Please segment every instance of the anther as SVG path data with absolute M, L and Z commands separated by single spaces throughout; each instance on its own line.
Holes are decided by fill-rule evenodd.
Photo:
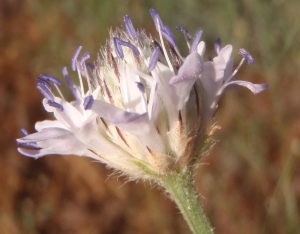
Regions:
M 127 32 L 130 37 L 133 41 L 137 41 L 137 35 L 132 23 L 132 22 L 129 16 L 127 14 L 124 18 L 124 21 Z
M 145 89 L 144 85 L 140 82 L 136 82 L 138 89 L 143 93 L 145 93 Z
M 152 72 L 152 71 L 155 67 L 158 61 L 159 56 L 160 52 L 160 48 L 158 47 L 156 47 L 153 51 L 151 56 L 150 59 L 148 68 L 148 72 Z
M 50 91 L 52 87 L 51 86 L 48 82 L 41 78 L 36 78 L 36 81 L 39 83 L 43 83 L 43 85 L 45 85 Z
M 82 48 L 82 46 L 79 46 L 75 52 L 72 59 L 71 66 L 72 70 L 75 71 L 76 69 L 76 64 L 77 58 Z
M 64 109 L 62 105 L 52 100 L 48 100 L 47 104 L 50 106 L 51 106 L 60 110 L 61 111 L 65 110 Z
M 159 31 L 159 28 L 163 28 L 164 27 L 162 23 L 162 21 L 157 11 L 153 8 L 152 7 L 149 11 L 151 16 L 153 20 L 157 31 Z
M 201 28 L 196 32 L 194 39 L 190 48 L 189 54 L 190 53 L 191 53 L 195 51 L 197 47 L 198 43 L 199 44 L 203 31 Z
M 36 87 L 45 98 L 49 100 L 54 100 L 54 97 L 52 93 L 44 83 L 38 83 Z
M 177 43 L 175 37 L 172 32 L 168 26 L 164 26 L 161 28 L 161 32 L 164 37 L 173 47 L 177 47 Z
M 113 39 L 115 48 L 115 51 L 118 57 L 122 59 L 124 59 L 124 55 L 123 51 L 119 42 L 120 42 L 120 39 L 118 37 L 114 37 Z
M 124 41 L 119 39 L 118 42 L 119 45 L 128 47 L 128 48 L 132 49 L 132 50 L 136 56 L 139 56 L 140 54 L 139 50 L 132 44 L 129 42 Z
M 219 54 L 221 47 L 221 39 L 219 38 L 217 38 L 214 45 L 215 50 L 216 54 Z
M 254 62 L 254 60 L 250 53 L 243 48 L 241 48 L 240 50 L 239 48 L 238 54 L 239 54 L 246 60 L 248 64 L 253 64 Z
M 65 66 L 62 70 L 63 75 L 65 78 L 72 93 L 76 99 L 78 98 L 77 91 L 77 87 L 74 82 L 73 82 L 68 74 L 67 68 Z
M 62 85 L 62 82 L 57 78 L 53 76 L 48 74 L 43 73 L 41 74 L 40 75 L 41 79 L 46 80 L 44 81 L 52 82 L 52 83 L 57 85 L 60 86 Z
M 92 95 L 88 96 L 84 99 L 84 101 L 83 105 L 85 110 L 90 110 L 92 107 L 94 100 Z
M 84 70 L 84 64 L 86 60 L 90 58 L 90 54 L 91 53 L 87 52 L 81 57 L 80 61 L 80 65 L 82 70 Z
M 25 136 L 29 135 L 27 131 L 26 132 L 26 128 L 25 130 L 24 128 L 20 130 L 21 134 L 24 136 Z
M 192 38 L 191 34 L 189 32 L 185 27 L 181 26 L 176 26 L 175 29 L 178 30 L 182 31 L 184 34 L 184 35 L 187 40 L 191 40 Z

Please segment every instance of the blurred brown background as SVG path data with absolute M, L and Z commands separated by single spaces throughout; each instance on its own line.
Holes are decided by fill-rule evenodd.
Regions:
M 218 141 L 208 157 L 204 158 L 196 170 L 196 184 L 208 215 L 217 233 L 298 233 L 300 229 L 300 75 L 300 4 L 298 0 L 225 0 L 184 0 L 149 0 L 109 0 L 68 0 L 0 0 L 0 195 L 0 233 L 139 233 L 191 233 L 176 207 L 164 194 L 149 183 L 135 182 L 126 183 L 125 178 L 107 177 L 113 172 L 89 159 L 70 156 L 49 156 L 36 160 L 24 157 L 16 151 L 15 139 L 21 136 L 19 129 L 24 128 L 34 133 L 34 122 L 53 116 L 47 116 L 41 105 L 42 97 L 35 87 L 35 78 L 43 72 L 62 78 L 61 72 L 62 66 L 69 65 L 75 49 L 80 45 L 95 58 L 100 46 L 108 35 L 108 28 L 123 24 L 123 16 L 128 14 L 137 28 L 143 28 L 156 35 L 148 9 L 155 6 L 166 24 L 173 28 L 177 25 L 186 26 L 193 35 L 200 26 L 204 29 L 203 39 L 207 42 L 208 50 L 206 56 L 213 55 L 213 43 L 217 37 L 221 37 L 224 45 L 229 43 L 234 45 L 234 56 L 238 62 L 237 48 L 246 47 L 253 55 L 256 64 L 243 67 L 236 77 L 259 83 L 269 82 L 268 90 L 254 97 L 248 90 L 242 89 L 227 92 L 222 98 L 216 118 L 222 127 L 215 137 Z M 181 48 L 186 50 L 182 34 L 175 32 Z

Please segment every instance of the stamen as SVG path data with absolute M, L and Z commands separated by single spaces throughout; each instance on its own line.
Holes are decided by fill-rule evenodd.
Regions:
M 160 25 L 161 24 L 157 22 L 158 31 L 159 33 L 160 39 L 162 46 L 165 58 L 170 69 L 173 74 L 174 72 L 174 70 L 171 63 L 165 47 L 162 36 Z M 160 18 L 156 18 L 156 19 L 158 22 Z
M 17 142 L 17 146 L 25 147 L 29 147 L 39 149 L 42 147 L 38 146 L 36 142 L 19 142 L 17 139 L 16 144 Z
M 191 40 L 192 38 L 191 34 L 189 32 L 185 27 L 181 26 L 176 26 L 175 29 L 178 30 L 182 31 L 184 34 L 186 40 Z
M 132 44 L 129 42 L 124 41 L 119 39 L 117 42 L 119 45 L 125 46 L 131 49 L 132 49 L 132 50 L 136 56 L 139 56 L 140 54 L 139 50 Z
M 75 52 L 72 59 L 71 66 L 72 70 L 75 71 L 76 69 L 76 64 L 77 58 L 82 48 L 82 46 L 79 46 Z
M 181 30 L 183 32 L 184 36 L 185 39 L 188 47 L 190 50 L 190 42 L 189 42 L 192 38 L 191 34 L 189 33 L 187 29 L 182 26 L 176 26 L 175 29 L 177 30 Z
M 163 27 L 162 21 L 157 11 L 153 8 L 152 7 L 149 11 L 151 16 L 152 17 L 157 31 L 159 31 L 159 29 Z
M 54 97 L 52 93 L 44 83 L 38 83 L 36 87 L 45 98 L 49 100 L 54 100 Z
M 157 64 L 160 52 L 160 48 L 158 47 L 156 47 L 153 51 L 151 56 L 150 59 L 148 68 L 148 72 L 152 72 L 152 71 L 155 67 Z
M 114 37 L 113 39 L 115 48 L 115 51 L 118 57 L 122 59 L 124 59 L 124 56 L 123 51 L 119 43 L 120 39 L 118 37 Z
M 86 62 L 85 64 L 88 68 L 89 66 L 89 68 L 92 72 L 95 68 L 95 67 L 92 63 Z
M 62 70 L 63 75 L 65 78 L 74 97 L 77 99 L 79 99 L 77 91 L 77 87 L 75 83 L 72 80 L 68 74 L 67 68 L 65 66 Z
M 26 132 L 26 128 L 25 130 L 24 128 L 20 130 L 21 134 L 24 136 L 25 136 L 29 135 L 27 131 Z
M 46 81 L 52 82 L 52 83 L 57 85 L 60 86 L 62 85 L 62 82 L 57 78 L 53 76 L 48 74 L 43 73 L 39 75 L 42 77 L 40 78 Z
M 165 26 L 162 28 L 161 29 L 162 34 L 167 41 L 174 47 L 177 47 L 177 43 L 175 37 L 172 32 L 168 26 Z
M 91 109 L 94 102 L 93 96 L 91 95 L 89 96 L 87 96 L 84 100 L 84 101 L 83 105 L 85 110 L 90 110 Z
M 129 16 L 127 14 L 124 18 L 125 26 L 128 34 L 133 41 L 137 41 L 137 35 L 134 27 L 133 26 L 132 22 Z
M 200 40 L 203 32 L 204 31 L 200 28 L 196 33 L 193 41 L 189 52 L 190 54 L 195 51 Z
M 136 82 L 138 89 L 143 93 L 145 93 L 145 89 L 144 85 L 140 82 Z
M 64 97 L 60 90 L 58 86 L 61 86 L 62 84 L 62 82 L 57 78 L 51 75 L 43 73 L 42 75 L 41 73 L 41 78 L 38 78 L 37 80 L 39 83 L 42 79 L 43 80 L 45 85 L 47 85 L 47 86 L 51 91 L 51 85 L 46 81 L 52 82 L 54 85 L 57 91 L 63 100 L 64 98 Z M 50 85 L 50 89 L 49 87 Z
M 86 60 L 90 58 L 90 54 L 91 53 L 87 52 L 81 57 L 79 64 L 80 63 L 81 68 L 84 72 L 85 68 L 84 70 L 84 64 Z
M 52 89 L 51 85 L 46 81 L 44 79 L 40 78 L 36 78 L 36 81 L 39 83 L 43 83 L 50 91 Z
M 214 45 L 215 50 L 217 54 L 219 54 L 221 47 L 221 39 L 219 38 L 217 38 Z
M 239 48 L 238 54 L 239 54 L 246 60 L 248 64 L 253 64 L 254 62 L 254 60 L 250 53 L 243 48 L 241 48 L 240 50 Z
M 54 107 L 60 110 L 61 111 L 65 110 L 64 109 L 62 105 L 54 101 L 50 100 L 48 100 L 47 104 L 50 106 Z

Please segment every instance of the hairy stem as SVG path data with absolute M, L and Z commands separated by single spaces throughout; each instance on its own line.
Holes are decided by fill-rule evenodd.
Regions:
M 186 170 L 176 171 L 169 174 L 163 177 L 161 181 L 163 187 L 165 188 L 177 205 L 194 234 L 212 234 L 213 230 L 210 224 L 208 219 L 205 214 L 203 207 L 194 188 L 192 175 L 191 170 L 187 169 Z

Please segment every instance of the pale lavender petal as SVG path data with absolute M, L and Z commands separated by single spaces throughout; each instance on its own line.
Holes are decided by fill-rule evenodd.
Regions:
M 26 136 L 17 140 L 20 142 L 25 142 L 23 143 L 30 142 L 35 142 L 42 141 L 50 139 L 59 137 L 64 136 L 69 134 L 69 131 L 65 129 L 57 128 L 45 128 L 47 129 L 43 129 L 41 132 L 37 132 Z
M 223 57 L 221 58 L 225 59 L 225 63 L 227 63 L 229 61 L 232 51 L 232 45 L 226 45 L 225 47 L 220 50 L 219 57 Z
M 254 84 L 250 82 L 246 81 L 236 80 L 237 81 L 232 81 L 227 83 L 227 84 L 223 86 L 223 89 L 232 85 L 236 85 L 245 87 L 249 89 L 249 90 L 255 94 L 259 93 L 266 89 L 268 86 L 268 84 Z
M 169 84 L 174 85 L 177 83 L 189 81 L 187 80 L 195 80 L 198 76 L 199 78 L 203 71 L 203 60 L 201 56 L 196 52 L 193 52 L 193 53 L 187 56 L 183 64 L 180 68 L 178 72 L 177 76 L 172 77 L 169 83 Z
M 202 57 L 196 52 L 191 53 L 193 54 L 188 55 L 183 64 L 180 68 L 177 76 L 172 77 L 169 83 L 173 88 L 174 94 L 177 96 L 173 100 L 174 105 L 177 105 L 177 109 L 181 109 L 188 98 L 192 87 L 197 79 L 200 77 L 203 71 L 203 62 Z
M 40 132 L 44 129 L 49 128 L 59 128 L 67 130 L 67 128 L 60 122 L 56 120 L 46 120 L 38 122 L 35 125 L 35 129 Z

